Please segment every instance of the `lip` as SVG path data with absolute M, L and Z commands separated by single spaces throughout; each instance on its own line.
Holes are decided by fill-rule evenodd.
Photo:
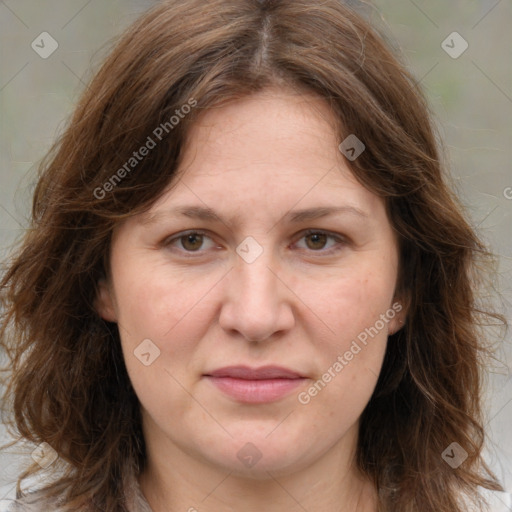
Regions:
M 306 377 L 295 371 L 280 366 L 266 366 L 258 368 L 252 368 L 245 366 L 231 366 L 212 371 L 203 376 L 222 392 L 240 402 L 249 403 L 266 403 L 276 401 L 284 397 L 306 381 Z
M 252 368 L 247 366 L 239 365 L 226 367 L 209 372 L 206 376 L 219 377 L 229 377 L 238 379 L 253 380 L 276 379 L 282 378 L 293 379 L 305 377 L 303 375 L 287 368 L 273 365 L 264 366 L 259 368 Z

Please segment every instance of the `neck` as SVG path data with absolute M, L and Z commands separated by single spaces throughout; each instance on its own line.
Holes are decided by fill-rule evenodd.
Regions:
M 159 443 L 160 449 L 153 451 L 149 445 L 146 468 L 139 477 L 140 489 L 154 512 L 225 512 L 236 510 L 247 512 L 281 512 L 285 510 L 321 510 L 325 512 L 377 512 L 377 493 L 373 484 L 356 469 L 353 456 L 344 460 L 336 446 L 313 464 L 294 471 L 261 471 L 250 476 L 239 474 L 228 468 L 220 468 L 191 455 L 173 445 L 171 450 L 162 450 Z

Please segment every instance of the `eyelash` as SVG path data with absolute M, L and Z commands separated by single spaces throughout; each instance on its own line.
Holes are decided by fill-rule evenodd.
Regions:
M 327 231 L 316 229 L 310 229 L 303 232 L 299 240 L 314 234 L 326 235 L 327 237 L 337 241 L 337 247 L 326 250 L 309 250 L 308 252 L 316 253 L 325 256 L 331 255 L 339 251 L 348 244 L 348 240 L 344 237 Z M 163 245 L 166 247 L 170 247 L 173 243 L 178 241 L 189 235 L 201 235 L 211 239 L 207 232 L 200 230 L 190 230 L 179 233 L 171 238 L 164 239 Z M 196 251 L 188 251 L 185 249 L 178 249 L 178 251 L 186 255 L 187 258 L 196 258 L 201 256 L 205 252 L 200 250 Z

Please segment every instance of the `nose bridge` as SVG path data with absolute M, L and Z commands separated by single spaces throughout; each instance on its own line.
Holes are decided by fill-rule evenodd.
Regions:
M 275 266 L 274 255 L 269 239 L 265 241 L 264 246 L 251 236 L 247 236 L 239 245 L 236 250 L 238 256 L 235 266 L 235 275 L 245 289 L 244 292 L 250 296 L 254 296 L 257 301 L 262 295 L 269 294 L 276 285 L 276 276 L 270 269 Z
M 271 271 L 274 262 L 272 252 L 270 248 L 264 248 L 249 240 L 250 241 L 241 244 L 237 249 L 239 257 L 235 265 L 235 274 L 234 278 L 237 282 L 235 286 L 238 299 L 242 302 L 240 305 L 242 309 L 247 310 L 250 315 L 255 310 L 265 311 L 267 314 L 271 310 L 275 310 L 279 290 L 278 279 L 275 273 Z M 242 252 L 249 246 L 249 251 L 246 253 Z
M 239 331 L 246 338 L 253 341 L 263 340 L 271 336 L 275 332 L 285 330 L 291 327 L 294 321 L 285 287 L 278 275 L 272 251 L 254 243 L 250 239 L 245 247 L 243 241 L 237 249 L 239 256 L 230 275 L 227 295 L 221 315 L 221 322 L 224 329 Z
M 272 272 L 272 258 L 268 255 L 261 255 L 254 261 L 250 263 L 242 259 L 238 260 L 235 269 L 236 278 L 239 282 L 240 287 L 238 291 L 240 297 L 242 297 L 247 304 L 262 305 L 269 304 L 277 299 L 279 281 L 275 272 Z

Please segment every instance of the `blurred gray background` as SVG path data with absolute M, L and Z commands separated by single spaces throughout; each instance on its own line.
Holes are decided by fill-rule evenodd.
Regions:
M 425 90 L 449 156 L 455 187 L 474 224 L 499 258 L 500 272 L 498 307 L 512 320 L 512 243 L 511 239 L 512 203 L 512 0 L 399 0 L 392 2 L 376 0 L 369 12 L 373 20 L 393 37 L 401 49 L 410 68 Z M 0 258 L 8 256 L 9 246 L 22 232 L 26 225 L 37 164 L 63 127 L 87 81 L 110 47 L 110 40 L 156 0 L 4 0 L 0 2 Z M 512 360 L 510 332 L 496 356 L 499 360 L 491 370 L 486 391 L 486 428 L 489 438 L 486 457 L 508 491 L 512 493 L 512 381 L 510 368 Z M 0 502 L 13 497 L 15 479 L 21 465 L 30 460 L 31 447 L 18 446 L 0 452 Z M 0 444 L 8 440 L 0 426 Z

